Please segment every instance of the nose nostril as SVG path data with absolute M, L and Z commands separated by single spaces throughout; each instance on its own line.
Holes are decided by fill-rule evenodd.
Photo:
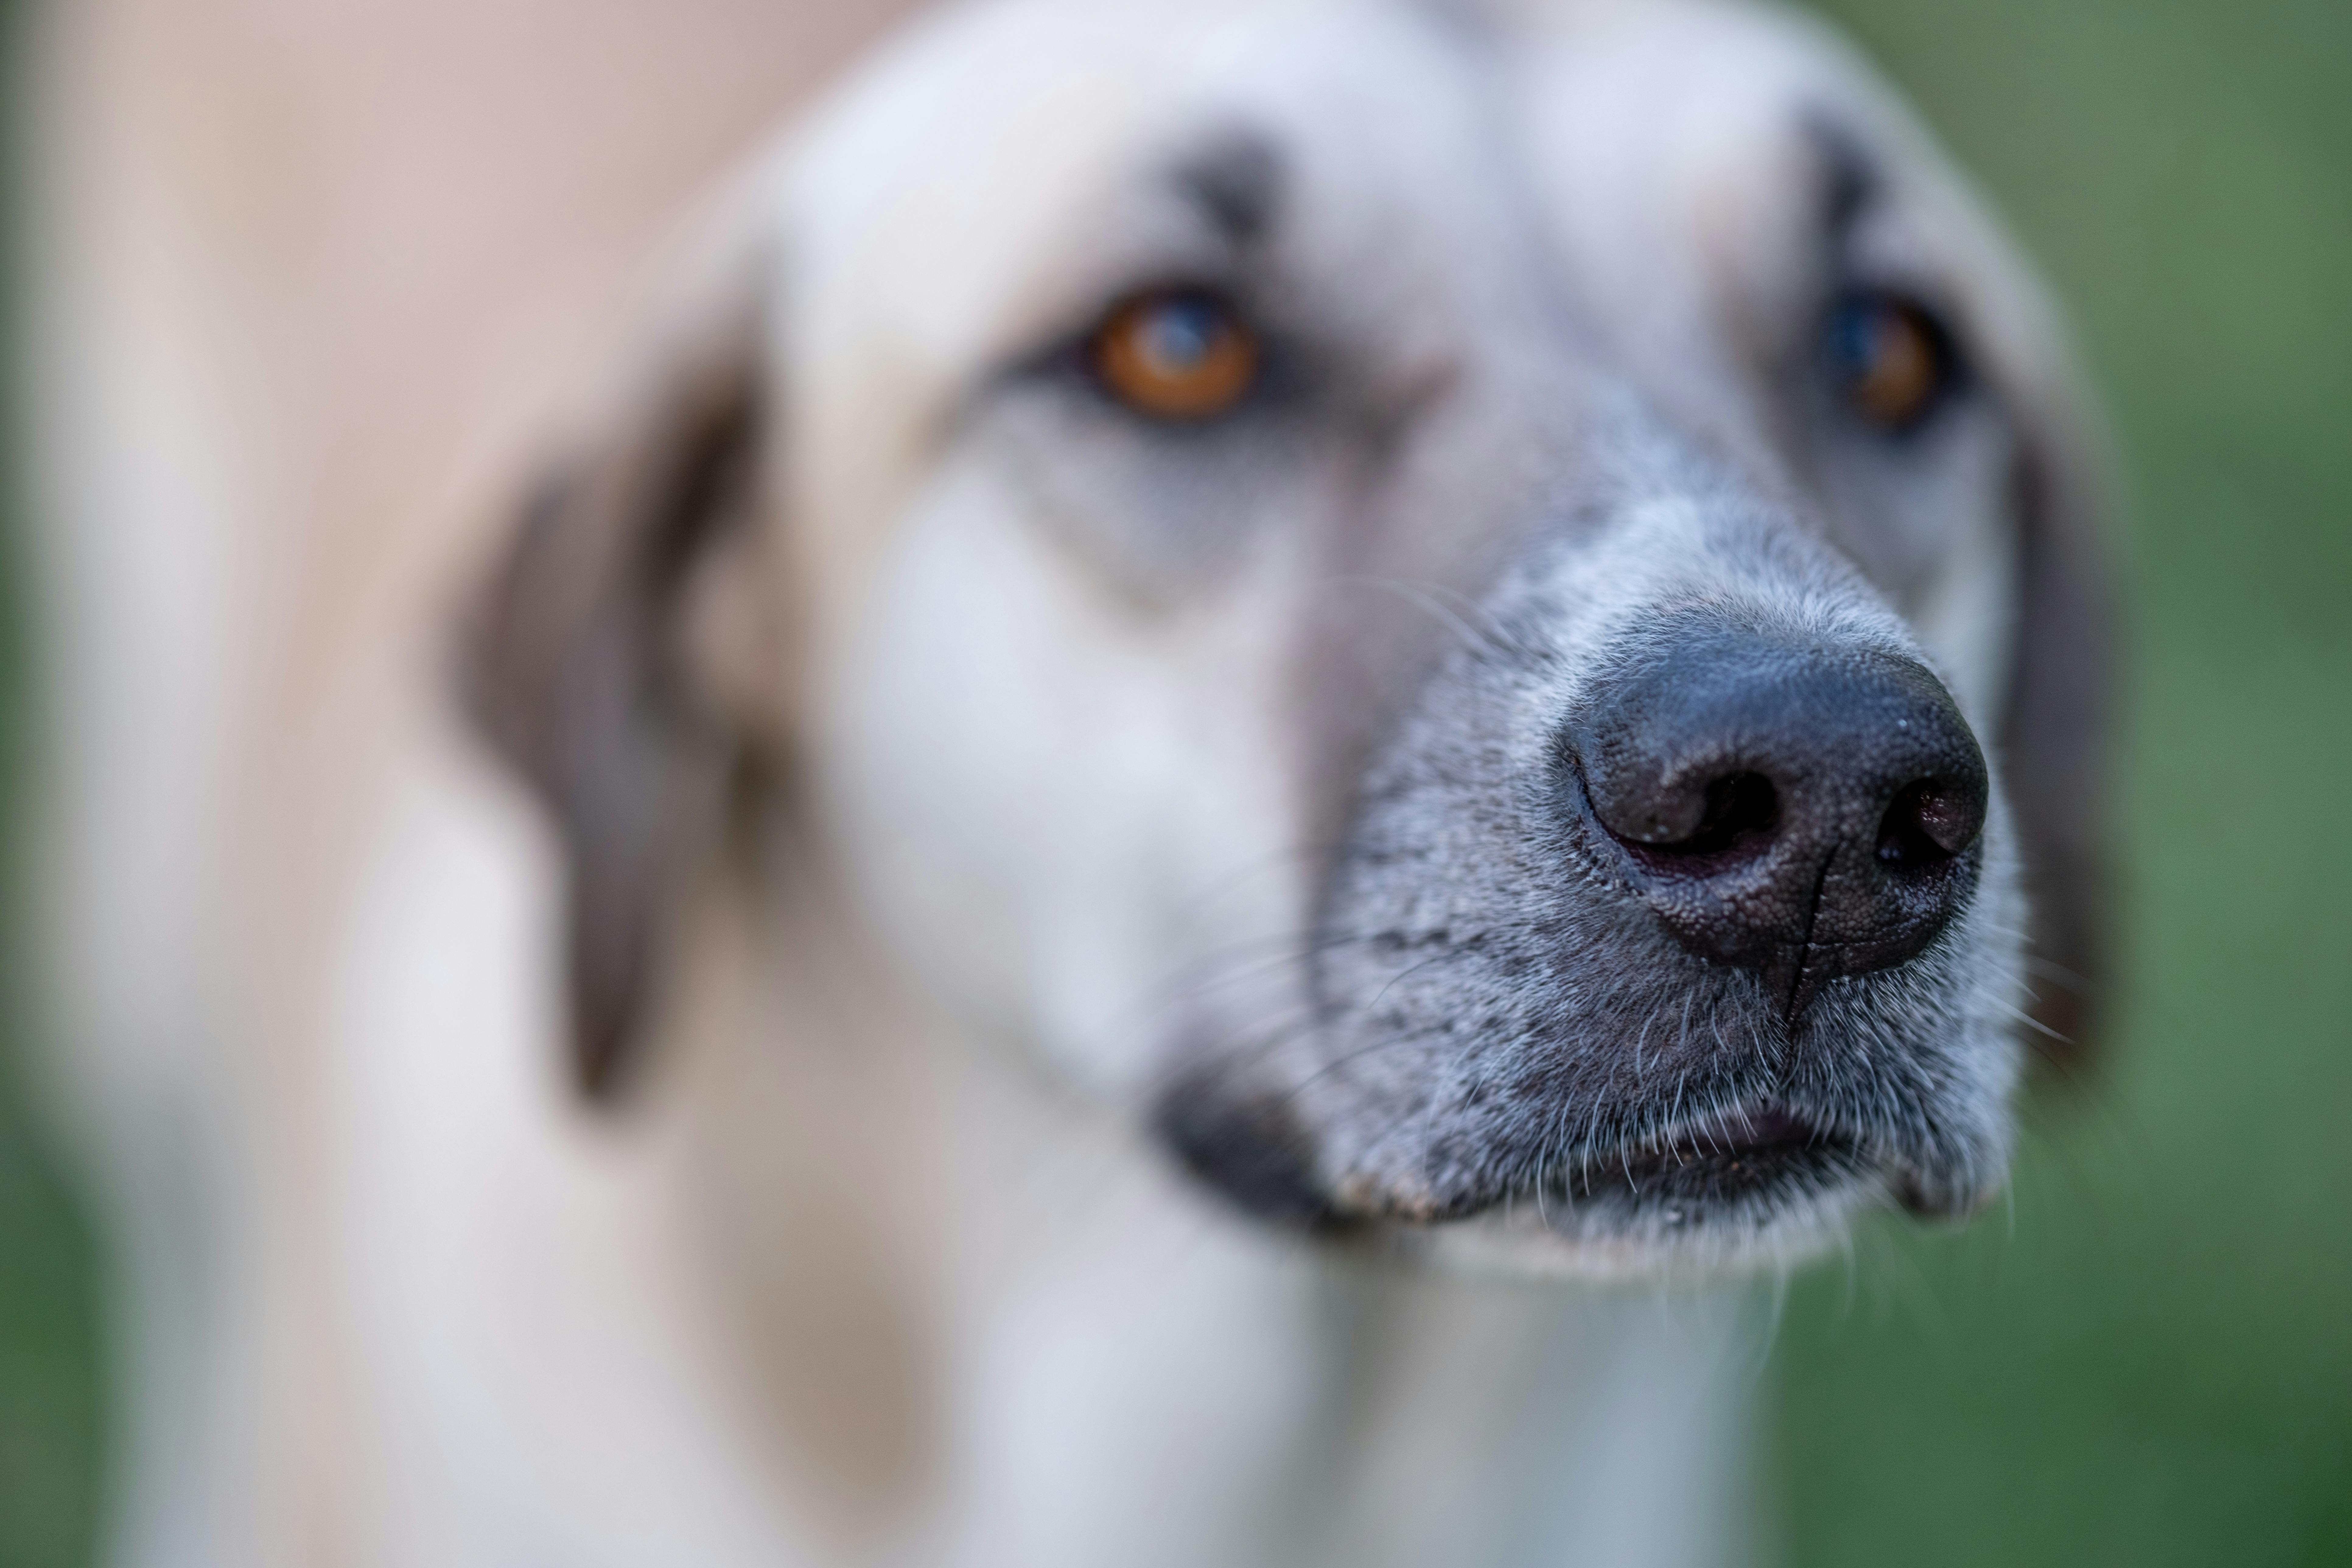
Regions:
M 1897 793 L 1882 817 L 1876 846 L 1876 858 L 1893 868 L 1925 868 L 1948 861 L 1966 849 L 1981 827 L 1982 811 L 1974 805 L 1966 792 L 1948 791 L 1933 779 L 1917 781 Z
M 1697 824 L 1691 833 L 1675 841 L 1646 844 L 1643 847 L 1654 854 L 1693 858 L 1717 857 L 1755 846 L 1773 833 L 1780 809 L 1778 793 L 1769 777 L 1752 771 L 1728 774 L 1706 784 Z

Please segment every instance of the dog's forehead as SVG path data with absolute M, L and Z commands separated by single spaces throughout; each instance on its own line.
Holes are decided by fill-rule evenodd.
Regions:
M 1852 48 L 1818 21 L 1775 7 L 1706 0 L 1518 0 L 1507 90 L 1533 220 L 1543 229 L 1560 279 L 1608 349 L 1682 425 L 1769 469 L 1774 433 L 1758 418 L 1759 373 L 1789 362 L 1811 327 L 1823 289 L 1857 276 L 1931 300 L 1971 345 L 1974 372 L 2016 405 L 2053 420 L 2076 402 L 2063 332 L 2039 284 L 1972 189 L 1897 96 Z
M 1397 0 L 1005 0 L 947 12 L 888 48 L 785 144 L 770 173 L 783 269 L 776 328 L 797 461 L 791 483 L 824 533 L 866 534 L 924 467 L 940 424 L 992 373 L 1085 324 L 1116 290 L 1215 271 L 1232 215 L 1218 213 L 1234 171 L 1256 163 L 1284 195 L 1286 237 L 1305 205 L 1396 242 L 1359 250 L 1360 259 L 1392 268 L 1444 239 L 1438 215 L 1468 205 L 1464 174 L 1486 164 L 1473 153 L 1464 57 L 1426 8 Z M 1458 289 L 1471 281 L 1465 268 L 1437 264 L 1418 272 Z M 1401 208 L 1431 221 L 1397 223 Z
M 1006 0 L 955 12 L 904 39 L 801 135 L 784 173 L 797 290 L 825 300 L 826 333 L 893 357 L 908 375 L 948 383 L 1060 321 L 1069 304 L 1145 268 L 1166 273 L 1208 264 L 1218 243 L 1215 184 L 1221 153 L 1265 153 L 1330 206 L 1442 205 L 1463 174 L 1462 63 L 1424 10 L 1391 0 L 1079 4 L 1063 0 Z M 1349 178 L 1369 167 L 1383 172 L 1378 182 Z
M 1003 0 L 952 10 L 909 32 L 798 133 L 775 168 L 789 277 L 782 326 L 804 453 L 826 454 L 824 512 L 843 521 L 887 512 L 891 487 L 922 467 L 927 441 L 988 374 L 1083 325 L 1118 289 L 1220 269 L 1219 195 L 1180 176 L 1235 150 L 1276 171 L 1274 223 L 1285 246 L 1308 234 L 1326 293 L 1385 297 L 1381 332 L 1443 335 L 1518 309 L 1527 281 L 1580 309 L 1620 360 L 1664 397 L 1695 423 L 1739 446 L 1764 443 L 1743 371 L 1772 357 L 1753 337 L 1801 319 L 1794 279 L 1818 269 L 1835 150 L 1849 147 L 1882 174 L 1895 239 L 2007 318 L 1989 324 L 1996 358 L 2032 362 L 2046 318 L 2002 246 L 1892 98 L 1823 30 L 1774 10 L 1700 0 Z M 1548 266 L 1517 268 L 1528 234 L 1549 241 Z
M 1593 10 L 1580 6 L 1523 33 L 1507 68 L 1514 144 L 1520 152 L 1532 221 L 1543 231 L 1558 276 L 1598 340 L 1688 427 L 1732 448 L 1771 441 L 1753 418 L 1752 371 L 1779 361 L 1805 323 L 1851 210 L 1867 200 L 1881 224 L 1908 202 L 1916 157 L 1890 130 L 1890 115 L 1865 72 L 1828 36 L 1800 18 L 1758 7 L 1670 3 Z
M 1818 30 L 1773 12 L 1680 0 L 1570 0 L 1478 8 L 1391 0 L 1292 0 L 1288 3 L 1004 0 L 954 11 L 905 37 L 799 136 L 784 173 L 798 292 L 823 304 L 818 333 L 897 366 L 895 398 L 924 381 L 949 385 L 1142 264 L 1174 272 L 1216 243 L 1165 175 L 1192 150 L 1252 134 L 1272 149 L 1301 204 L 1392 219 L 1390 235 L 1434 244 L 1476 188 L 1513 184 L 1572 240 L 1614 234 L 1614 246 L 1572 245 L 1603 297 L 1614 294 L 1611 264 L 1642 249 L 1641 270 L 1776 265 L 1817 173 L 1820 122 L 1877 133 L 1884 117 L 1864 75 Z

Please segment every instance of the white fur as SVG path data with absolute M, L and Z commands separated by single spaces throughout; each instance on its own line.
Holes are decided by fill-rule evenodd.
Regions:
M 1478 48 L 1518 52 L 1507 106 L 1472 79 L 1446 20 L 1402 5 L 999 2 L 920 21 L 750 174 L 758 226 L 779 245 L 773 361 L 788 389 L 784 556 L 802 584 L 815 839 L 781 915 L 712 894 L 646 1102 L 609 1122 L 571 1099 L 556 1065 L 559 874 L 544 830 L 457 725 L 441 665 L 448 605 L 482 555 L 516 443 L 446 442 L 401 506 L 371 507 L 367 454 L 314 489 L 270 423 L 292 384 L 248 384 L 239 302 L 149 238 L 181 221 L 235 232 L 239 208 L 182 221 L 149 182 L 71 161 L 60 110 L 50 177 L 113 194 L 122 229 L 54 196 L 42 472 L 54 921 L 68 1058 L 135 1268 L 130 1484 L 114 1545 L 126 1564 L 228 1565 L 865 1563 L 1024 1568 L 1203 1563 L 1730 1563 L 1748 1555 L 1743 1438 L 1757 1346 L 1736 1295 L 1573 1289 L 1517 1278 L 1559 1238 L 1511 1214 L 1447 1237 L 1459 1269 L 1332 1258 L 1231 1217 L 1173 1173 L 1139 1125 L 1161 1047 L 1153 999 L 1218 955 L 1306 931 L 1316 891 L 1290 858 L 1317 825 L 1282 649 L 1350 580 L 1295 536 L 1235 546 L 1247 566 L 1171 609 L 1109 594 L 1087 546 L 1047 536 L 1002 452 L 966 441 L 991 367 L 1134 271 L 1214 251 L 1194 214 L 1136 188 L 1137 169 L 1218 117 L 1255 117 L 1291 133 L 1311 176 L 1310 261 L 1354 276 L 1388 350 L 1366 391 L 1402 403 L 1481 364 L 1492 381 L 1401 493 L 1475 472 L 1451 515 L 1471 556 L 1591 405 L 1541 396 L 1557 343 L 1591 346 L 1685 429 L 1784 482 L 1720 323 L 1786 286 L 1759 257 L 1788 221 L 1790 148 L 1769 137 L 1800 80 L 1887 110 L 1811 33 L 1709 5 L 1566 6 Z M 1998 716 L 2011 547 L 1967 465 L 1881 583 L 1981 724 Z M 1939 167 L 1886 243 L 1943 258 L 1983 290 L 1996 351 L 2034 374 L 2038 309 Z M 856 1500 L 828 1467 L 826 1424 L 903 1374 L 907 1456 Z M 848 1405 L 798 1405 L 776 1389 L 822 1384 L 834 1342 L 778 1304 L 891 1302 Z M 1334 522 L 1347 470 L 1303 461 L 1268 510 Z M 1582 271 L 1581 319 L 1555 321 L 1528 281 L 1538 252 Z M 1430 539 L 1405 587 L 1443 607 L 1450 542 Z M 1281 978 L 1242 983 L 1238 1009 L 1293 1002 Z M 482 424 L 520 431 L 539 395 L 485 408 Z M 320 584 L 363 587 L 352 616 L 321 615 Z M 431 388 L 388 386 L 380 416 L 435 405 Z M 1095 479 L 1056 489 L 1083 535 Z M 1433 637 L 1416 600 L 1390 643 Z

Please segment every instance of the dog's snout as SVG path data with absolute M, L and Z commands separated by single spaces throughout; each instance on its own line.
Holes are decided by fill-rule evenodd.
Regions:
M 1877 650 L 1801 643 L 1755 632 L 1716 630 L 1673 639 L 1599 689 L 1566 728 L 1566 751 L 1593 816 L 1624 852 L 1640 892 L 1685 946 L 1703 958 L 1761 971 L 1792 1018 L 1825 980 L 1898 964 L 1920 953 L 1974 891 L 1989 795 L 1987 766 L 1969 727 L 1939 681 L 1917 662 Z

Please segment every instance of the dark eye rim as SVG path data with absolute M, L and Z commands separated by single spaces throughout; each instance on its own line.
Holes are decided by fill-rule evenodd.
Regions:
M 1964 396 L 1972 384 L 1968 358 L 1946 310 L 1922 293 L 1898 286 L 1852 280 L 1832 291 L 1818 313 L 1813 355 L 1844 419 L 1885 440 L 1912 438 L 1938 421 L 1938 416 Z M 1934 383 L 1916 408 L 1898 421 L 1878 420 L 1857 406 L 1851 393 L 1852 374 L 1840 359 L 1837 343 L 1839 323 L 1843 313 L 1857 307 L 1894 310 L 1922 329 L 1934 365 Z

